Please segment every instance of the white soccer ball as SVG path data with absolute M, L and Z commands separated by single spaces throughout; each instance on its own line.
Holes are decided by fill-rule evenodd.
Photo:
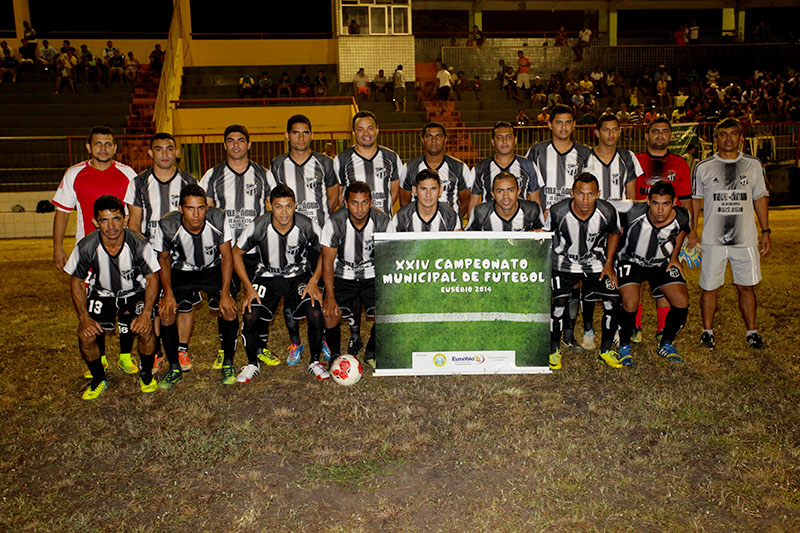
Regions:
M 348 354 L 342 354 L 334 360 L 330 368 L 330 373 L 337 384 L 344 386 L 351 386 L 357 383 L 362 378 L 363 368 L 361 362 L 355 356 Z

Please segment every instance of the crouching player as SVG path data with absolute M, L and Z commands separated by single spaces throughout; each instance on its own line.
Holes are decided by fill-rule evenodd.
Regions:
M 191 313 L 195 305 L 202 302 L 201 291 L 206 293 L 209 309 L 218 314 L 218 329 L 224 353 L 232 359 L 235 350 L 238 331 L 236 304 L 230 294 L 230 286 L 233 267 L 230 231 L 225 223 L 224 213 L 219 209 L 209 206 L 205 192 L 198 184 L 190 184 L 181 189 L 178 210 L 165 214 L 158 223 L 152 235 L 152 245 L 158 256 L 163 295 L 159 303 L 159 315 L 161 322 L 161 336 L 170 369 L 158 386 L 169 390 L 183 378 L 179 352 L 178 314 Z
M 152 321 L 152 315 L 158 293 L 158 278 L 159 264 L 151 246 L 139 232 L 125 229 L 126 219 L 123 202 L 112 195 L 103 195 L 96 200 L 93 207 L 93 223 L 98 229 L 79 241 L 64 268 L 71 277 L 71 295 L 79 320 L 78 338 L 81 353 L 93 378 L 82 395 L 83 400 L 93 400 L 100 396 L 108 387 L 97 339 L 104 331 L 114 329 L 115 316 L 119 310 L 120 325 L 125 324 L 137 338 L 141 367 L 139 382 L 142 393 L 152 393 L 158 388 L 152 373 L 156 344 Z M 92 274 L 88 296 L 84 281 L 90 270 Z
M 577 283 L 582 282 L 586 302 L 603 301 L 602 336 L 599 358 L 613 368 L 622 368 L 617 355 L 611 348 L 617 327 L 616 313 L 619 297 L 613 263 L 620 237 L 620 224 L 617 212 L 611 204 L 598 198 L 599 190 L 598 180 L 592 174 L 584 172 L 576 177 L 572 186 L 570 198 L 559 201 L 550 208 L 549 228 L 553 233 L 552 273 L 551 278 L 552 289 L 551 350 L 549 365 L 552 370 L 561 368 L 560 344 L 563 325 L 570 318 L 565 315 L 573 288 Z
M 282 298 L 293 319 L 307 318 L 310 356 L 309 373 L 321 380 L 331 377 L 320 360 L 324 322 L 322 312 L 322 295 L 318 285 L 322 273 L 320 261 L 320 240 L 321 230 L 317 224 L 306 216 L 296 212 L 297 206 L 294 191 L 285 184 L 278 184 L 270 193 L 271 211 L 255 219 L 240 235 L 233 250 L 234 266 L 245 290 L 243 302 L 243 335 L 248 362 L 235 378 L 233 374 L 233 360 L 226 358 L 223 364 L 223 384 L 247 383 L 260 373 L 259 354 L 267 346 L 269 325 Z M 258 264 L 254 279 L 248 279 L 243 256 L 252 249 L 257 249 Z M 291 345 L 302 345 L 297 327 L 290 329 Z
M 619 252 L 618 279 L 622 301 L 622 309 L 620 315 L 620 363 L 628 366 L 633 364 L 630 345 L 636 317 L 642 281 L 648 281 L 653 298 L 665 297 L 670 306 L 657 351 L 659 355 L 674 363 L 683 362 L 673 344 L 675 338 L 687 320 L 689 299 L 685 281 L 679 259 L 679 255 L 683 242 L 690 230 L 690 218 L 687 209 L 675 205 L 676 190 L 669 181 L 662 180 L 653 184 L 649 191 L 647 203 L 636 203 L 629 212 L 623 215 L 624 241 Z

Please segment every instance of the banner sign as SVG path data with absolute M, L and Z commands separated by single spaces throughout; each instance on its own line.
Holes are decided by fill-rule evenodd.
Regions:
M 529 373 L 549 372 L 551 234 L 544 232 L 426 232 L 422 233 L 376 233 L 374 237 L 376 274 L 376 326 L 377 376 L 456 374 Z
M 672 137 L 667 149 L 672 153 L 682 156 L 686 153 L 690 144 L 698 145 L 697 127 L 698 123 L 681 123 L 679 124 L 672 124 Z

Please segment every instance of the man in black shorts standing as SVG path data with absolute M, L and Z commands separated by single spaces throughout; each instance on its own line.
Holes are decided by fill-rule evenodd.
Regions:
M 157 383 L 152 374 L 155 346 L 152 315 L 158 293 L 158 278 L 159 264 L 151 246 L 139 233 L 125 229 L 126 218 L 124 204 L 115 196 L 105 195 L 95 200 L 93 208 L 93 220 L 98 229 L 78 242 L 64 268 L 71 277 L 71 295 L 79 319 L 78 340 L 81 354 L 87 364 L 92 379 L 82 396 L 83 400 L 93 400 L 99 397 L 108 387 L 97 339 L 104 331 L 114 329 L 115 316 L 119 310 L 119 318 L 137 338 L 141 365 L 139 382 L 142 393 L 153 393 L 157 388 Z M 92 275 L 88 297 L 84 281 L 91 269 Z
M 648 281 L 653 297 L 665 297 L 670 306 L 657 351 L 659 355 L 674 363 L 684 362 L 673 345 L 676 336 L 685 323 L 688 313 L 689 297 L 679 258 L 679 254 L 684 240 L 690 231 L 690 215 L 686 209 L 676 205 L 676 190 L 669 181 L 661 180 L 651 185 L 647 203 L 635 203 L 629 212 L 621 215 L 624 232 L 624 241 L 620 247 L 617 271 L 622 304 L 619 321 L 620 327 L 620 340 L 619 361 L 627 367 L 633 364 L 631 353 L 631 339 L 634 329 L 642 281 Z
M 270 192 L 272 210 L 254 220 L 240 236 L 234 249 L 234 265 L 245 290 L 243 302 L 243 335 L 248 362 L 234 380 L 232 359 L 226 357 L 223 367 L 223 384 L 247 383 L 260 373 L 259 354 L 267 344 L 269 323 L 273 318 L 280 300 L 284 299 L 284 308 L 291 310 L 291 319 L 307 318 L 310 356 L 309 373 L 320 380 L 329 379 L 329 374 L 319 360 L 322 349 L 323 320 L 322 313 L 322 296 L 318 286 L 322 273 L 320 262 L 320 227 L 308 217 L 296 212 L 297 206 L 294 190 L 281 183 Z M 250 250 L 255 250 L 259 263 L 253 278 L 249 280 L 243 258 Z M 292 345 L 300 345 L 299 329 L 290 332 Z
M 334 360 L 341 353 L 339 320 L 351 316 L 353 300 L 360 299 L 368 317 L 374 317 L 375 307 L 375 274 L 373 233 L 392 231 L 389 215 L 372 207 L 372 195 L 369 186 L 365 182 L 357 181 L 347 185 L 344 196 L 344 208 L 333 213 L 323 229 L 322 246 L 322 267 L 325 290 L 323 310 L 327 329 L 326 338 Z M 365 361 L 375 368 L 375 328 L 373 324 L 365 351 Z
M 547 222 L 553 235 L 552 276 L 552 300 L 550 369 L 561 369 L 560 343 L 563 326 L 569 318 L 565 315 L 573 287 L 581 281 L 585 301 L 603 301 L 602 336 L 599 358 L 613 368 L 622 368 L 617 355 L 611 348 L 617 327 L 616 310 L 618 303 L 617 280 L 613 266 L 614 258 L 620 238 L 620 222 L 615 208 L 608 202 L 599 199 L 599 182 L 591 173 L 582 173 L 575 177 L 572 187 L 572 197 L 562 200 L 551 206 Z
M 226 356 L 233 357 L 238 331 L 236 304 L 230 294 L 230 283 L 233 266 L 231 250 L 231 233 L 225 224 L 224 215 L 221 210 L 208 206 L 205 191 L 196 183 L 185 186 L 180 193 L 178 210 L 166 214 L 158 223 L 151 239 L 161 267 L 160 276 L 163 293 L 159 306 L 162 339 L 170 369 L 159 385 L 162 389 L 170 389 L 182 379 L 182 367 L 179 355 L 179 339 L 178 316 L 192 312 L 195 306 L 202 301 L 201 291 L 206 293 L 209 309 L 218 314 L 218 330 Z

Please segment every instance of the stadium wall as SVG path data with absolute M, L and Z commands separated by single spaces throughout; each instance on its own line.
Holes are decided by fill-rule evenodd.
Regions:
M 249 66 L 280 65 L 335 64 L 337 47 L 334 39 L 257 40 L 206 40 L 192 39 L 188 51 L 185 66 Z

